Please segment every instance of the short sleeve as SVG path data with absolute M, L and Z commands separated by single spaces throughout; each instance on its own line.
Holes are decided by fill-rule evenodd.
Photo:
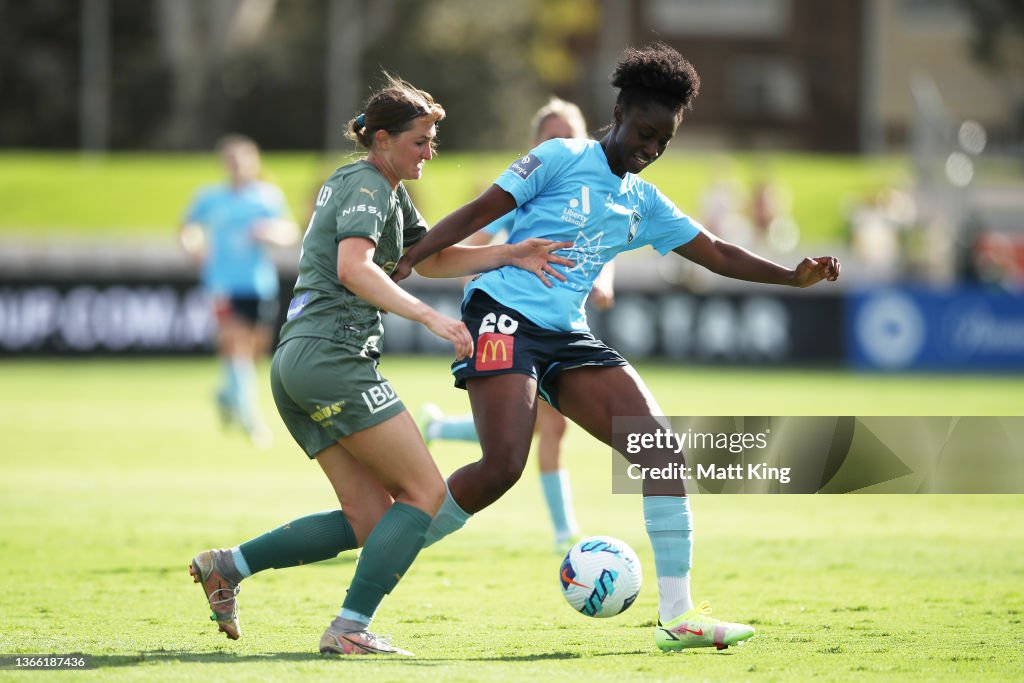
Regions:
M 181 223 L 197 223 L 202 225 L 206 223 L 208 218 L 210 207 L 212 203 L 212 192 L 210 188 L 204 188 L 196 193 L 185 212 Z
M 403 249 L 411 247 L 424 237 L 427 231 L 427 223 L 413 203 L 405 187 L 400 184 L 398 192 L 399 203 L 403 218 Z
M 551 179 L 557 177 L 557 173 L 569 156 L 563 140 L 554 139 L 542 143 L 525 156 L 513 161 L 507 169 L 495 180 L 496 185 L 513 196 L 518 207 L 522 207 L 528 201 L 542 192 Z
M 339 186 L 336 198 L 336 241 L 351 237 L 367 237 L 376 244 L 383 230 L 391 201 L 391 188 L 383 177 L 376 173 L 355 173 Z
M 660 253 L 664 255 L 676 248 L 689 242 L 702 231 L 702 226 L 679 209 L 673 202 L 654 186 L 648 186 L 653 192 L 652 199 L 648 204 L 645 216 L 640 216 L 643 242 L 649 244 Z

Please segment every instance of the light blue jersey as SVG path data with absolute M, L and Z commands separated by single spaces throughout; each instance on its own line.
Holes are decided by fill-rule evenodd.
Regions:
M 279 288 L 278 275 L 264 244 L 253 238 L 254 225 L 259 220 L 271 218 L 284 218 L 289 215 L 283 193 L 276 186 L 256 180 L 237 190 L 227 183 L 205 187 L 197 193 L 185 216 L 185 222 L 198 223 L 203 227 L 207 244 L 207 257 L 202 270 L 202 280 L 207 290 L 216 295 L 269 299 L 276 296 Z
M 612 173 L 599 141 L 572 139 L 553 139 L 541 144 L 524 157 L 515 161 L 494 183 L 515 197 L 517 208 L 508 243 L 517 243 L 533 237 L 572 242 L 573 246 L 557 253 L 573 260 L 576 266 L 563 271 L 568 279 L 564 283 L 549 277 L 554 286 L 548 289 L 533 273 L 509 266 L 485 273 L 468 283 L 466 296 L 477 288 L 542 327 L 560 331 L 588 330 L 584 306 L 596 276 L 618 253 L 649 245 L 664 254 L 691 241 L 703 228 L 684 214 L 653 185 L 630 173 L 621 178 Z

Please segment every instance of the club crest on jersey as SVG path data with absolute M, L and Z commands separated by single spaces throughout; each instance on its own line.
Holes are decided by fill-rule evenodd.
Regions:
M 537 157 L 531 153 L 515 161 L 510 165 L 509 169 L 524 180 L 528 179 L 533 172 L 544 163 Z
M 630 224 L 627 239 L 627 244 L 630 244 L 634 240 L 640 224 L 641 218 L 640 214 L 633 210 L 630 220 Z

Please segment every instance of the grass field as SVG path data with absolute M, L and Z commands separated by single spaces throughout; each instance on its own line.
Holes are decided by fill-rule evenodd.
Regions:
M 0 152 L 0 237 L 13 234 L 36 237 L 123 237 L 172 235 L 198 184 L 220 180 L 222 172 L 213 154 L 154 154 L 126 153 L 100 157 L 80 156 L 72 153 Z M 765 174 L 790 190 L 795 196 L 793 211 L 806 243 L 832 243 L 845 240 L 845 208 L 850 202 L 888 185 L 905 186 L 909 178 L 908 160 L 896 157 L 878 159 L 838 156 L 782 154 L 760 157 L 747 154 L 729 158 L 733 177 L 748 189 L 756 178 Z M 444 153 L 429 163 L 421 180 L 408 184 L 423 215 L 431 224 L 472 198 L 496 178 L 519 152 Z M 657 185 L 686 212 L 700 219 L 700 194 L 711 182 L 714 169 L 722 167 L 722 157 L 702 153 L 670 153 L 643 176 Z M 265 170 L 281 185 L 300 224 L 306 223 L 318 185 L 344 157 L 328 159 L 307 153 L 278 153 L 266 155 Z M 60 182 L 60 201 L 52 201 L 55 178 Z
M 186 573 L 187 562 L 197 550 L 238 543 L 299 515 L 334 506 L 332 492 L 316 466 L 306 461 L 274 416 L 275 446 L 269 451 L 252 451 L 240 434 L 220 431 L 210 401 L 216 370 L 213 359 L 168 361 L 8 362 L 0 365 L 0 654 L 80 652 L 93 655 L 99 670 L 74 674 L 76 680 L 586 681 L 1019 680 L 1024 672 L 1024 496 L 697 496 L 694 597 L 711 601 L 718 617 L 755 624 L 759 633 L 743 647 L 668 655 L 656 652 L 651 634 L 657 602 L 650 549 L 642 525 L 639 498 L 610 495 L 608 451 L 575 428 L 570 433 L 567 455 L 583 530 L 619 536 L 638 549 L 648 580 L 634 608 L 614 620 L 589 620 L 573 612 L 561 599 L 539 485 L 532 474 L 460 533 L 423 553 L 378 615 L 376 626 L 419 655 L 414 661 L 329 659 L 315 655 L 318 636 L 337 609 L 354 568 L 353 554 L 311 566 L 264 573 L 245 583 L 240 599 L 244 639 L 228 642 L 208 620 L 203 597 Z M 666 411 L 672 414 L 785 415 L 1024 415 L 1024 378 L 856 376 L 844 373 L 758 371 L 639 365 Z M 448 387 L 443 359 L 388 359 L 382 367 L 411 408 L 428 399 L 453 412 L 466 409 L 462 393 Z M 444 473 L 476 456 L 469 445 L 439 444 L 434 450 Z M 28 680 L 23 674 L 0 670 L 0 680 Z

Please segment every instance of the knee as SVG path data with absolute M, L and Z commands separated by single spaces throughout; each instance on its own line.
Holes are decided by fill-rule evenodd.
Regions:
M 396 497 L 402 502 L 424 511 L 432 517 L 436 515 L 444 500 L 446 493 L 445 481 L 439 476 L 428 481 L 418 482 L 415 487 Z
M 386 501 L 382 499 L 373 501 L 349 502 L 344 508 L 343 512 L 356 538 L 358 546 L 362 547 L 370 533 L 390 507 L 392 502 L 390 496 Z
M 492 493 L 503 493 L 512 488 L 522 475 L 525 465 L 525 458 L 509 457 L 502 455 L 496 457 L 493 453 L 489 455 L 485 452 L 484 458 L 481 462 L 482 470 L 480 479 L 483 485 Z
M 567 430 L 567 421 L 558 414 L 554 418 L 544 421 L 539 427 L 540 437 L 548 439 L 555 443 L 559 443 L 564 436 Z

